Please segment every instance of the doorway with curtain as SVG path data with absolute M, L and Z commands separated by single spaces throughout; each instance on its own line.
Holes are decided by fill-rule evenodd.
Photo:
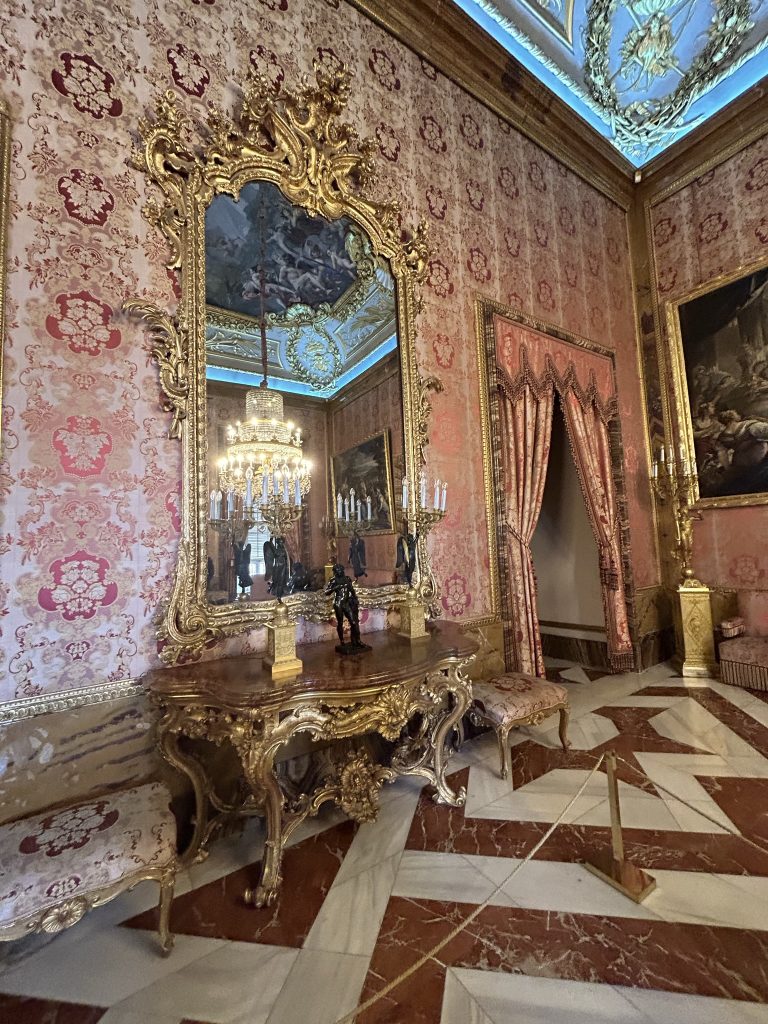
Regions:
M 506 661 L 509 669 L 543 677 L 544 665 L 532 544 L 541 511 L 551 450 L 554 407 L 559 402 L 594 543 L 609 665 L 615 671 L 627 671 L 634 665 L 627 601 L 628 568 L 624 559 L 621 506 L 616 478 L 619 462 L 612 457 L 618 432 L 618 421 L 613 354 L 605 348 L 553 331 L 547 334 L 542 325 L 520 315 L 518 320 L 490 305 L 485 334 L 488 395 L 493 444 L 498 548 L 502 589 Z

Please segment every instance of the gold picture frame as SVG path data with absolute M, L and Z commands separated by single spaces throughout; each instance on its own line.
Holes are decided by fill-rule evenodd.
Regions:
M 397 517 L 393 502 L 392 464 L 389 431 L 384 430 L 375 433 L 342 451 L 329 456 L 331 484 L 331 506 L 337 530 L 337 536 L 349 536 L 355 531 L 355 525 L 351 518 L 349 524 L 344 520 L 339 520 L 336 511 L 336 500 L 338 477 L 338 460 L 367 447 L 372 448 L 377 455 L 375 442 L 381 440 L 382 465 L 380 468 L 384 477 L 385 497 L 389 511 L 389 525 L 381 527 L 364 527 L 366 535 L 393 535 L 397 528 Z M 354 488 L 359 495 L 359 490 Z
M 692 397 L 689 391 L 685 344 L 681 322 L 680 309 L 687 304 L 732 285 L 759 272 L 768 271 L 768 263 L 763 259 L 739 267 L 708 282 L 665 304 L 665 322 L 667 337 L 669 341 L 669 369 L 671 376 L 674 407 L 672 436 L 677 447 L 675 454 L 681 454 L 688 466 L 693 468 L 691 506 L 698 509 L 740 507 L 768 504 L 768 491 L 763 491 L 726 495 L 701 495 L 693 411 L 691 407 Z
M 439 380 L 419 374 L 415 349 L 415 323 L 419 302 L 417 290 L 426 273 L 430 254 L 424 220 L 407 233 L 397 202 L 378 202 L 369 195 L 375 176 L 373 141 L 360 141 L 353 127 L 339 119 L 349 97 L 351 79 L 345 67 L 328 71 L 316 61 L 314 80 L 306 76 L 297 90 L 275 90 L 250 66 L 239 110 L 234 116 L 212 107 L 208 113 L 205 144 L 193 144 L 189 120 L 179 108 L 177 94 L 169 89 L 156 102 L 153 118 L 139 121 L 141 144 L 133 156 L 133 165 L 146 174 L 161 194 L 145 206 L 145 217 L 163 233 L 172 251 L 167 266 L 180 272 L 181 297 L 175 317 L 143 299 L 128 300 L 122 308 L 144 320 L 150 332 L 167 409 L 173 416 L 168 436 L 182 441 L 182 490 L 181 533 L 174 585 L 157 634 L 163 642 L 161 657 L 168 664 L 198 654 L 212 642 L 270 622 L 278 606 L 275 600 L 211 606 L 206 597 L 208 484 L 206 407 L 205 211 L 216 194 L 227 194 L 236 199 L 245 183 L 258 179 L 276 184 L 289 201 L 332 221 L 346 215 L 366 233 L 374 257 L 387 259 L 396 284 L 406 475 L 415 480 L 424 461 L 430 411 L 429 392 L 440 388 Z M 326 621 L 329 609 L 323 593 L 301 593 L 284 598 L 290 617 Z M 367 608 L 384 608 L 406 600 L 407 589 L 402 583 L 359 589 L 360 604 Z M 420 574 L 416 588 L 418 600 L 427 605 L 435 601 L 436 585 L 425 540 L 419 539 Z M 415 488 L 411 488 L 409 513 L 415 517 Z

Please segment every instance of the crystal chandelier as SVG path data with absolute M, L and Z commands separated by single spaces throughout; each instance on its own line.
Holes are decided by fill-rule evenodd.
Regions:
M 283 419 L 283 396 L 262 384 L 259 388 L 249 389 L 246 395 L 246 419 L 227 427 L 227 455 L 219 461 L 219 486 L 223 501 L 226 495 L 228 518 L 240 507 L 246 517 L 251 517 L 258 511 L 269 527 L 281 527 L 272 532 L 280 533 L 298 519 L 302 503 L 310 488 L 310 463 L 303 458 L 301 430 Z

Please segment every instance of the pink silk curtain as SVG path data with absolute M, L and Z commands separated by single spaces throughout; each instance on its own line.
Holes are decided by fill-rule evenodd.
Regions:
M 514 399 L 504 392 L 500 391 L 499 402 L 506 504 L 506 549 L 509 573 L 511 612 L 514 634 L 513 648 L 516 664 L 512 665 L 513 670 L 532 675 L 544 676 L 544 666 L 538 622 L 535 574 L 532 561 L 530 545 L 540 513 L 550 449 L 554 396 L 553 388 L 549 387 L 539 396 L 525 383 L 521 396 Z
M 619 531 L 620 527 L 612 474 L 609 437 L 606 424 L 592 401 L 584 408 L 573 390 L 568 389 L 561 399 L 572 449 L 591 524 L 598 547 L 600 562 L 600 575 L 608 641 L 609 658 L 613 669 L 630 670 L 634 663 L 628 623 Z

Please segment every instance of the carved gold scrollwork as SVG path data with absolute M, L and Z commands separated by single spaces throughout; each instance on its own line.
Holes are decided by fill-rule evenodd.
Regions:
M 275 183 L 287 198 L 311 213 L 333 220 L 345 215 L 359 228 L 369 249 L 361 257 L 364 272 L 373 273 L 381 261 L 388 261 L 397 286 L 397 316 L 403 396 L 404 472 L 415 479 L 428 441 L 429 393 L 441 389 L 438 380 L 419 376 L 415 353 L 415 320 L 420 306 L 416 288 L 424 278 L 430 253 L 425 221 L 408 233 L 397 202 L 379 202 L 369 196 L 375 178 L 374 145 L 340 117 L 348 101 L 352 81 L 346 68 L 327 70 L 316 61 L 314 78 L 305 77 L 295 91 L 285 89 L 276 95 L 263 77 L 250 68 L 240 107 L 234 116 L 213 107 L 209 110 L 203 144 L 194 143 L 189 122 L 172 90 L 163 93 L 155 103 L 153 117 L 139 121 L 141 144 L 133 156 L 133 165 L 145 173 L 160 193 L 145 206 L 144 214 L 170 244 L 169 267 L 180 271 L 181 298 L 176 318 L 143 299 L 129 300 L 123 308 L 142 319 L 150 331 L 167 408 L 173 415 L 169 434 L 183 441 L 182 532 L 174 586 L 159 632 L 164 662 L 199 655 L 208 643 L 267 623 L 275 612 L 274 600 L 210 606 L 206 593 L 208 467 L 207 462 L 205 348 L 205 213 L 210 202 L 218 193 L 237 197 L 246 182 L 258 180 Z M 291 618 L 328 619 L 328 604 L 315 595 L 302 593 L 285 599 Z M 359 590 L 362 607 L 384 607 L 405 599 L 406 587 L 393 585 Z M 435 590 L 425 543 L 420 552 L 421 586 L 431 601 Z

